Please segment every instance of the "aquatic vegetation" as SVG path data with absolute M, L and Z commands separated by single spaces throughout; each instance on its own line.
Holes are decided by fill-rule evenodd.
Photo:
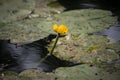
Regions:
M 93 35 L 81 34 L 83 35 L 79 35 L 77 36 L 71 35 L 69 40 L 68 40 L 65 38 L 60 38 L 59 41 L 61 43 L 57 45 L 60 47 L 56 47 L 54 53 L 54 55 L 61 59 L 73 62 L 82 63 L 90 63 L 94 64 L 98 63 L 109 62 L 113 60 L 119 59 L 119 55 L 117 53 L 118 47 L 120 50 L 120 47 L 118 43 L 117 42 L 115 47 L 115 43 L 111 43 L 110 45 L 109 40 L 108 38 L 107 40 L 107 38 L 103 36 Z
M 94 46 L 90 46 L 88 49 L 90 52 L 99 48 L 98 46 L 92 45 Z
M 47 57 L 46 55 L 42 60 L 39 61 L 41 62 L 45 60 L 48 56 L 53 55 L 53 52 L 55 48 L 57 43 L 60 36 L 60 35 L 64 35 L 68 33 L 68 29 L 67 26 L 63 25 L 60 25 L 58 28 L 57 24 L 55 24 L 53 25 L 53 29 L 57 34 L 56 39 L 51 50 L 50 51 L 48 55 L 47 53 Z
M 11 39 L 12 42 L 21 42 L 34 41 L 44 37 L 50 34 L 51 33 L 56 33 L 51 29 L 51 25 L 52 27 L 54 23 L 55 23 L 59 25 L 64 23 L 65 25 L 66 23 L 69 29 L 69 33 L 75 36 L 85 33 L 89 33 L 99 31 L 112 25 L 117 22 L 117 18 L 114 16 L 110 16 L 113 14 L 109 11 L 102 10 L 94 9 L 96 10 L 90 9 L 84 9 L 82 10 L 77 10 L 69 11 L 59 14 L 55 14 L 54 16 L 46 18 L 34 18 L 22 20 L 5 24 L 0 29 L 0 39 Z M 38 35 L 41 34 L 43 35 Z
M 54 44 L 50 53 L 50 56 L 52 54 L 57 43 L 60 36 L 60 35 L 64 35 L 68 33 L 68 29 L 67 26 L 63 25 L 60 25 L 58 28 L 57 24 L 55 24 L 53 25 L 53 29 L 57 34 L 57 36 Z
M 0 22 L 5 22 L 3 23 L 11 22 L 24 19 L 26 16 L 30 14 L 35 7 L 35 1 L 31 0 L 26 0 L 28 2 L 25 2 L 25 0 L 17 0 L 18 1 L 14 0 L 10 0 L 12 1 L 6 0 L 0 0 L 0 4 L 1 3 L 5 5 L 1 5 L 0 8 L 0 13 L 1 11 L 0 16 L 1 14 L 0 18 Z
M 63 78 L 63 80 L 80 80 L 78 79 L 85 80 L 119 80 L 120 78 L 119 73 L 120 75 L 120 70 L 110 73 L 108 72 L 111 70 L 106 71 L 105 69 L 99 68 L 99 67 L 95 65 L 83 64 L 84 65 L 80 65 L 72 67 L 65 68 L 65 67 L 60 68 L 56 69 L 55 74 L 58 78 L 61 77 L 59 78 Z
M 111 12 L 106 10 L 92 9 L 83 9 L 79 10 L 73 10 L 69 11 L 59 14 L 54 15 L 53 21 L 54 19 L 56 23 L 59 24 L 63 23 L 67 24 L 67 27 L 68 25 L 70 31 L 68 32 L 72 34 L 76 34 L 89 33 L 99 31 L 104 29 L 110 26 L 115 24 L 117 21 L 117 17 L 111 15 L 113 14 Z
M 59 4 L 56 0 L 11 0 L 13 1 L 5 0 L 1 0 L 0 3 L 0 15 L 0 39 L 11 39 L 12 42 L 29 42 L 38 40 L 43 38 L 52 33 L 57 33 L 57 36 L 55 40 L 52 40 L 51 44 L 47 47 L 45 46 L 46 50 L 50 49 L 49 51 L 50 53 L 46 56 L 42 58 L 44 59 L 48 57 L 51 53 L 53 57 L 50 57 L 44 62 L 50 64 L 48 65 L 58 66 L 59 62 L 58 59 L 77 63 L 86 63 L 88 64 L 77 65 L 79 66 L 70 67 L 64 68 L 66 67 L 56 69 L 54 73 L 49 73 L 41 72 L 37 70 L 25 70 L 19 74 L 9 71 L 11 72 L 5 72 L 1 74 L 0 75 L 0 80 L 36 80 L 40 79 L 47 80 L 75 80 L 79 78 L 79 79 L 86 80 L 105 80 L 109 79 L 114 80 L 118 80 L 120 79 L 119 72 L 120 69 L 111 75 L 109 72 L 98 68 L 98 67 L 93 65 L 89 65 L 88 63 L 92 63 L 93 64 L 106 62 L 110 63 L 114 60 L 119 59 L 119 55 L 116 53 L 120 52 L 120 42 L 110 43 L 109 44 L 109 40 L 105 37 L 96 35 L 88 35 L 85 33 L 90 33 L 102 30 L 109 27 L 109 26 L 114 25 L 117 21 L 117 17 L 113 16 L 113 15 L 110 11 L 97 9 L 85 9 L 66 11 L 62 12 L 65 8 Z M 37 51 L 42 53 L 38 47 L 38 45 L 35 49 L 32 44 L 31 47 L 27 46 L 28 45 L 24 45 L 19 47 L 18 46 L 16 53 L 19 49 L 26 50 L 26 48 L 29 53 L 34 53 Z M 32 54 L 34 55 L 30 55 L 30 59 L 28 58 L 24 58 L 28 60 L 33 60 L 33 64 L 37 65 L 35 63 L 40 61 L 41 60 L 40 55 Z M 59 38 L 60 35 L 66 35 L 68 32 L 68 27 L 69 29 L 69 35 L 64 37 Z M 120 64 L 113 66 L 114 70 L 116 70 L 116 68 L 118 65 L 119 68 Z M 44 68 L 48 69 L 50 67 L 46 66 L 45 68 L 44 63 L 42 69 Z M 62 25 L 58 26 L 57 24 L 61 24 L 63 23 L 68 25 Z M 16 46 L 15 44 L 9 43 L 8 42 L 9 46 L 12 45 Z M 52 31 L 51 26 L 53 26 L 53 30 Z M 26 67 L 27 63 L 23 65 Z M 34 61 L 33 57 L 36 57 Z M 37 44 L 35 43 L 34 47 Z M 28 62 L 30 61 L 26 61 L 24 62 Z M 52 24 L 57 23 L 54 25 Z M 63 64 L 63 62 L 60 62 L 61 63 Z M 25 47 L 25 49 L 22 48 Z M 40 65 L 39 68 L 41 68 Z M 49 42 L 51 41 L 46 41 Z M 45 42 L 40 42 L 43 43 Z M 54 55 L 53 53 L 54 50 Z

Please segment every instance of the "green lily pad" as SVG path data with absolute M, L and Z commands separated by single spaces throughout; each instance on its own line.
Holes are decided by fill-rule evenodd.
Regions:
M 0 16 L 1 14 L 0 18 L 0 22 L 5 22 L 3 23 L 10 22 L 23 19 L 24 18 L 29 14 L 30 14 L 33 9 L 34 9 L 35 5 L 35 1 L 31 0 L 0 0 L 1 5 L 0 6 Z
M 119 47 L 117 45 L 116 48 L 113 44 L 114 48 L 111 48 L 112 44 L 110 44 L 108 39 L 107 38 L 103 36 L 93 35 L 81 34 L 83 35 L 81 35 L 75 36 L 77 35 L 66 36 L 66 38 L 61 38 L 58 43 L 53 54 L 59 58 L 61 58 L 61 59 L 73 62 L 82 63 L 92 63 L 92 64 L 105 62 L 109 62 L 113 60 L 115 60 L 119 58 L 119 54 L 118 56 L 116 49 Z M 68 36 L 69 38 L 69 39 L 67 38 Z M 120 50 L 120 45 L 119 48 Z
M 70 33 L 73 34 L 89 33 L 99 31 L 108 27 L 116 23 L 117 22 L 117 18 L 112 16 L 112 13 L 109 11 L 102 10 L 96 9 L 83 9 L 79 10 L 76 10 L 68 11 L 58 15 L 55 15 L 55 17 L 56 23 L 61 24 L 66 24 L 68 26 L 69 30 Z
M 36 6 L 34 10 L 34 13 L 39 15 L 39 17 L 47 17 L 45 18 L 55 15 L 53 14 L 58 14 L 64 11 L 66 9 L 56 0 L 36 0 Z
M 84 65 L 80 65 L 72 67 L 66 68 L 60 68 L 56 69 L 55 74 L 55 75 L 59 77 L 64 78 L 63 80 L 119 80 L 120 78 L 119 73 L 120 75 L 120 70 L 117 71 L 113 73 L 112 74 L 108 72 L 101 68 L 95 67 L 97 66 L 92 66 L 85 64 Z
M 120 41 L 119 41 L 117 42 L 116 42 L 109 44 L 109 49 L 113 49 L 117 52 L 119 53 L 120 51 Z
M 56 80 L 56 76 L 52 73 L 48 73 L 42 72 L 38 70 L 32 69 L 28 70 L 26 70 L 20 73 L 19 76 L 22 77 L 27 77 L 31 79 L 32 80 Z M 62 78 L 58 78 L 61 80 L 62 80 Z
M 52 23 L 48 21 L 47 20 L 47 23 L 45 19 L 37 18 L 39 19 L 34 18 L 36 19 L 29 19 L 21 21 L 17 21 L 12 23 L 5 24 L 1 23 L 0 30 L 0 39 L 9 39 L 13 42 L 27 42 L 34 41 L 47 36 L 51 33 L 54 33 L 52 29 Z
M 0 80 L 32 80 L 30 78 L 26 77 L 19 77 L 18 73 L 16 73 L 12 71 L 7 71 L 0 73 Z
M 46 18 L 35 18 L 22 20 L 5 24 L 6 23 L 0 23 L 0 39 L 10 39 L 14 42 L 21 42 L 32 41 L 37 40 L 46 36 L 52 33 L 55 33 L 52 29 L 53 24 L 57 23 L 59 24 L 63 24 L 67 25 L 69 29 L 69 33 L 73 35 L 78 35 L 82 33 L 88 33 L 98 31 L 110 26 L 111 25 L 113 25 L 117 20 L 117 18 L 112 16 L 111 17 L 112 13 L 109 11 L 88 9 L 85 9 L 81 10 L 76 10 L 60 13 L 62 14 L 57 14 L 53 16 Z M 91 27 L 88 23 L 92 24 L 92 26 Z M 97 27 L 94 25 L 98 25 Z M 98 14 L 99 12 L 99 16 Z

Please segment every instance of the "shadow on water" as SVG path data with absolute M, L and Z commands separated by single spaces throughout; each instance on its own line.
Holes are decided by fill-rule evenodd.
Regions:
M 55 38 L 56 36 L 57 35 L 52 35 L 52 34 L 42 39 L 29 43 L 23 44 L 11 43 L 10 40 L 0 40 L 0 71 L 4 71 L 8 70 L 18 72 L 20 72 L 24 70 L 33 68 L 36 69 L 47 72 L 51 72 L 52 71 L 58 67 L 63 67 L 76 65 L 71 62 L 66 61 L 62 60 L 61 60 L 58 58 L 52 55 L 47 57 L 47 59 L 46 59 L 41 62 L 41 61 L 48 53 L 48 51 L 46 47 L 47 47 L 49 43 L 50 45 L 51 40 Z

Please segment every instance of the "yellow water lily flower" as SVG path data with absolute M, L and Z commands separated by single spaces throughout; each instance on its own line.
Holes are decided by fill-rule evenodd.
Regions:
M 63 24 L 59 26 L 56 24 L 53 25 L 53 30 L 58 33 L 63 34 L 67 34 L 68 33 L 68 29 L 66 25 L 63 25 Z

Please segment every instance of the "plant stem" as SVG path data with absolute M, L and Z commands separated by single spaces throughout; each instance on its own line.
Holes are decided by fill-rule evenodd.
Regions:
M 50 50 L 50 54 L 49 52 L 42 60 L 39 61 L 41 62 L 45 60 L 48 56 L 52 55 L 57 43 L 60 36 L 60 34 L 58 33 L 54 44 L 51 51 Z
M 60 34 L 58 33 L 54 44 L 52 48 L 52 49 L 49 54 L 52 55 L 54 50 L 54 48 L 55 48 L 59 38 Z

